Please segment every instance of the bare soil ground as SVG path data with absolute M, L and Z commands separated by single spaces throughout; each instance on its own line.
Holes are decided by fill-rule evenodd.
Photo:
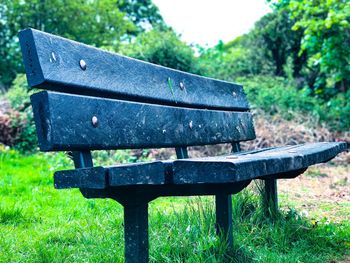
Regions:
M 350 220 L 350 165 L 333 166 L 328 164 L 321 164 L 310 168 L 302 175 L 294 179 L 279 180 L 278 183 L 279 192 L 281 201 L 280 204 L 282 208 L 287 208 L 288 206 L 292 206 L 302 213 L 316 220 L 326 219 L 327 221 L 338 222 Z

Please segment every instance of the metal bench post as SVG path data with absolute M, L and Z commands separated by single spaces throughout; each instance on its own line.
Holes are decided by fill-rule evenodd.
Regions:
M 146 202 L 135 202 L 131 201 L 128 205 L 126 201 L 123 203 L 124 207 L 124 228 L 125 250 L 125 263 L 149 263 L 149 256 L 148 223 L 148 201 L 145 197 Z M 92 159 L 90 151 L 82 151 L 80 152 L 72 152 L 73 160 L 76 168 L 81 168 L 92 167 L 93 165 Z
M 233 232 L 232 223 L 232 199 L 231 195 L 223 194 L 216 194 L 215 196 L 216 214 L 216 226 L 217 234 L 222 236 L 226 238 L 228 246 L 232 246 L 233 244 L 233 235 L 232 230 Z M 232 153 L 240 151 L 240 147 L 239 143 L 232 143 L 232 149 L 231 151 Z
M 73 158 L 73 160 L 75 168 L 80 168 L 93 167 L 93 163 L 92 156 L 90 151 L 75 151 L 68 154 Z
M 124 227 L 125 249 L 125 263 L 149 263 L 149 251 L 148 228 L 148 202 L 137 204 L 124 204 Z
M 262 196 L 263 200 L 263 207 L 265 210 L 265 214 L 270 217 L 272 217 L 272 218 L 276 216 L 278 212 L 278 204 L 277 185 L 277 180 L 275 179 L 265 179 L 263 180 L 264 184 L 264 187 Z
M 216 194 L 215 196 L 216 214 L 216 230 L 218 235 L 224 237 L 227 242 L 227 246 L 232 246 L 233 242 L 232 223 L 232 199 L 231 195 L 223 194 Z
M 176 147 L 175 149 L 177 158 L 180 159 L 186 159 L 188 158 L 188 154 L 187 147 Z

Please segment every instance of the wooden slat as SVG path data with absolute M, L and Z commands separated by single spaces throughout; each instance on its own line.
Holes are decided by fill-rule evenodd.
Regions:
M 251 112 L 238 112 L 211 110 L 193 109 L 123 101 L 77 95 L 71 95 L 45 91 L 33 94 L 31 98 L 41 151 L 72 150 L 81 151 L 83 150 L 137 148 L 168 147 L 212 144 L 255 139 Z
M 256 151 L 242 152 L 238 154 L 226 156 L 172 161 L 128 164 L 109 167 L 93 167 L 55 172 L 55 187 L 60 189 L 65 188 L 86 188 L 104 190 L 95 197 L 109 197 L 114 198 L 137 194 L 146 193 L 154 197 L 178 195 L 178 196 L 220 194 L 229 194 L 236 193 L 246 187 L 252 179 L 294 178 L 305 171 L 308 166 L 318 163 L 327 161 L 348 148 L 345 142 L 340 143 L 318 143 L 285 147 L 263 149 Z
M 271 149 L 250 154 L 246 154 L 242 153 L 235 155 L 216 157 L 189 159 L 178 160 L 174 161 L 174 168 L 173 180 L 175 184 L 213 183 L 222 183 L 237 182 L 257 178 L 263 178 L 266 176 L 275 175 L 277 179 L 280 173 L 287 173 L 296 170 L 300 170 L 314 164 L 325 162 L 333 158 L 339 153 L 347 149 L 347 144 L 343 142 L 331 142 L 329 143 L 315 143 Z
M 108 183 L 106 179 L 107 178 L 106 169 L 102 167 L 90 167 L 88 168 L 82 168 L 71 170 L 64 170 L 55 172 L 54 177 L 54 185 L 56 189 L 77 188 L 102 189 L 104 189 L 107 187 Z
M 246 111 L 249 107 L 242 86 L 226 82 L 198 76 L 137 60 L 105 51 L 73 41 L 32 29 L 28 29 L 20 32 L 20 42 L 28 81 L 30 86 L 63 92 L 89 95 L 135 101 L 169 105 L 183 106 L 195 108 L 207 108 Z M 84 60 L 87 65 L 84 71 L 80 66 L 80 60 Z
M 165 171 L 163 163 L 159 161 L 154 161 L 156 162 L 139 163 L 119 165 L 114 167 L 108 167 L 108 176 L 109 186 L 134 185 L 139 185 L 143 184 L 152 185 L 161 185 L 165 183 Z
M 248 182 L 253 179 L 293 178 L 305 171 L 308 166 L 318 163 L 324 162 L 334 157 L 339 153 L 347 149 L 346 143 L 342 142 L 340 143 L 316 143 L 262 150 L 258 151 L 242 152 L 238 154 L 216 157 L 188 159 L 184 159 L 172 161 L 159 161 L 143 163 L 126 164 L 108 167 L 94 167 L 62 171 L 55 172 L 55 188 L 77 188 L 106 189 L 110 187 L 153 186 L 162 187 L 157 190 L 159 195 L 172 195 L 179 189 L 179 195 L 191 195 L 198 191 L 202 194 L 216 193 L 210 186 L 224 183 L 230 185 L 243 182 Z M 217 193 L 226 194 L 231 192 L 221 191 L 217 191 Z M 183 189 L 176 186 L 189 186 L 189 188 Z M 202 188 L 196 188 L 195 185 L 202 186 Z
M 70 170 L 64 170 L 55 172 L 54 179 L 54 184 L 56 189 L 73 188 L 104 189 L 108 187 L 123 186 L 130 186 L 143 184 L 146 185 L 161 185 L 165 183 L 165 175 L 163 162 L 158 161 L 153 162 L 124 164 L 116 166 L 104 167 L 93 167 Z

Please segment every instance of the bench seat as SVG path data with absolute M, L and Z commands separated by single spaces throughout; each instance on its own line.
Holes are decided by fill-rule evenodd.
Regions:
M 333 158 L 339 153 L 347 150 L 347 144 L 343 142 L 322 142 L 318 143 L 311 143 L 292 146 L 262 149 L 248 152 L 242 152 L 231 155 L 216 157 L 197 158 L 193 159 L 179 160 L 174 161 L 173 170 L 174 168 L 174 183 L 179 184 L 202 183 L 217 183 L 236 182 L 258 178 L 265 179 L 268 177 L 275 178 L 286 178 L 295 177 L 301 173 L 293 173 L 290 171 L 298 171 L 314 164 L 325 162 Z
M 347 149 L 347 144 L 343 142 L 322 142 L 318 143 L 311 143 L 291 146 L 270 148 L 241 152 L 233 154 L 215 157 L 196 158 L 188 159 L 180 159 L 173 161 L 158 161 L 143 163 L 122 164 L 122 165 L 107 167 L 95 167 L 61 171 L 56 172 L 54 178 L 56 188 L 80 188 L 103 189 L 110 187 L 130 186 L 141 185 L 156 185 L 211 184 L 234 183 L 256 179 L 279 178 L 293 178 L 305 171 L 308 166 L 328 161 L 333 158 L 339 153 Z

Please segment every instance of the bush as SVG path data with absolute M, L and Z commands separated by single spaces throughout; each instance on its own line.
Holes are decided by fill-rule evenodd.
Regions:
M 334 131 L 348 131 L 350 128 L 350 102 L 348 98 L 350 97 L 350 92 L 339 94 L 328 101 L 327 101 L 311 96 L 309 88 L 301 89 L 297 89 L 293 83 L 281 77 L 261 76 L 253 76 L 249 77 L 240 77 L 234 81 L 243 84 L 248 99 L 252 105 L 252 108 L 257 108 L 262 110 L 271 115 L 279 114 L 285 119 L 290 120 L 294 118 L 296 114 L 308 115 L 319 121 L 314 125 L 318 125 L 322 124 Z
M 241 77 L 236 79 L 236 82 L 243 84 L 246 93 L 249 101 L 252 105 L 253 108 L 258 108 L 272 115 L 276 113 L 280 114 L 285 118 L 290 120 L 293 116 L 292 111 L 302 112 L 312 114 L 315 106 L 318 102 L 315 98 L 308 96 L 307 90 L 298 90 L 287 80 L 281 77 L 263 76 L 253 76 L 249 77 Z
M 12 133 L 11 136 L 10 146 L 14 146 L 14 148 L 22 152 L 29 152 L 34 151 L 37 147 L 37 139 L 34 122 L 32 110 L 29 97 L 33 92 L 28 90 L 25 74 L 19 74 L 14 81 L 12 86 L 10 90 L 6 93 L 6 97 L 10 104 L 12 109 L 13 114 L 7 114 L 10 118 L 9 124 L 11 128 L 17 132 Z
M 160 65 L 183 71 L 194 73 L 198 73 L 196 62 L 193 49 L 180 40 L 178 36 L 172 30 L 164 31 L 153 30 L 141 34 L 134 39 L 133 43 L 122 46 L 120 52 L 128 56 Z
M 16 125 L 17 121 L 19 118 L 20 113 L 8 108 L 5 106 L 8 102 L 4 101 L 1 106 L 2 106 L 0 112 L 0 143 L 5 144 L 3 145 L 11 146 L 15 144 L 15 139 L 19 137 L 20 128 Z
M 319 110 L 321 120 L 327 122 L 330 127 L 336 130 L 345 131 L 349 131 L 350 129 L 350 89 L 345 93 L 338 93 L 335 97 L 331 98 L 328 102 L 324 104 L 319 106 L 318 110 Z
M 259 74 L 267 74 L 271 72 L 273 67 L 269 61 L 262 62 L 259 52 L 255 49 L 247 48 L 250 44 L 250 35 L 243 35 L 228 43 L 219 42 L 216 46 L 208 49 L 200 48 L 200 56 L 198 59 L 199 68 L 201 74 L 206 76 L 228 81 L 232 81 L 240 76 L 247 76 Z
M 236 77 L 240 75 L 248 75 L 252 73 L 252 69 L 247 61 L 248 53 L 249 51 L 241 47 L 230 48 L 227 52 L 224 45 L 221 41 L 218 45 L 212 48 L 201 50 L 201 54 L 199 60 L 200 74 L 210 77 L 214 77 L 222 80 L 231 81 Z

